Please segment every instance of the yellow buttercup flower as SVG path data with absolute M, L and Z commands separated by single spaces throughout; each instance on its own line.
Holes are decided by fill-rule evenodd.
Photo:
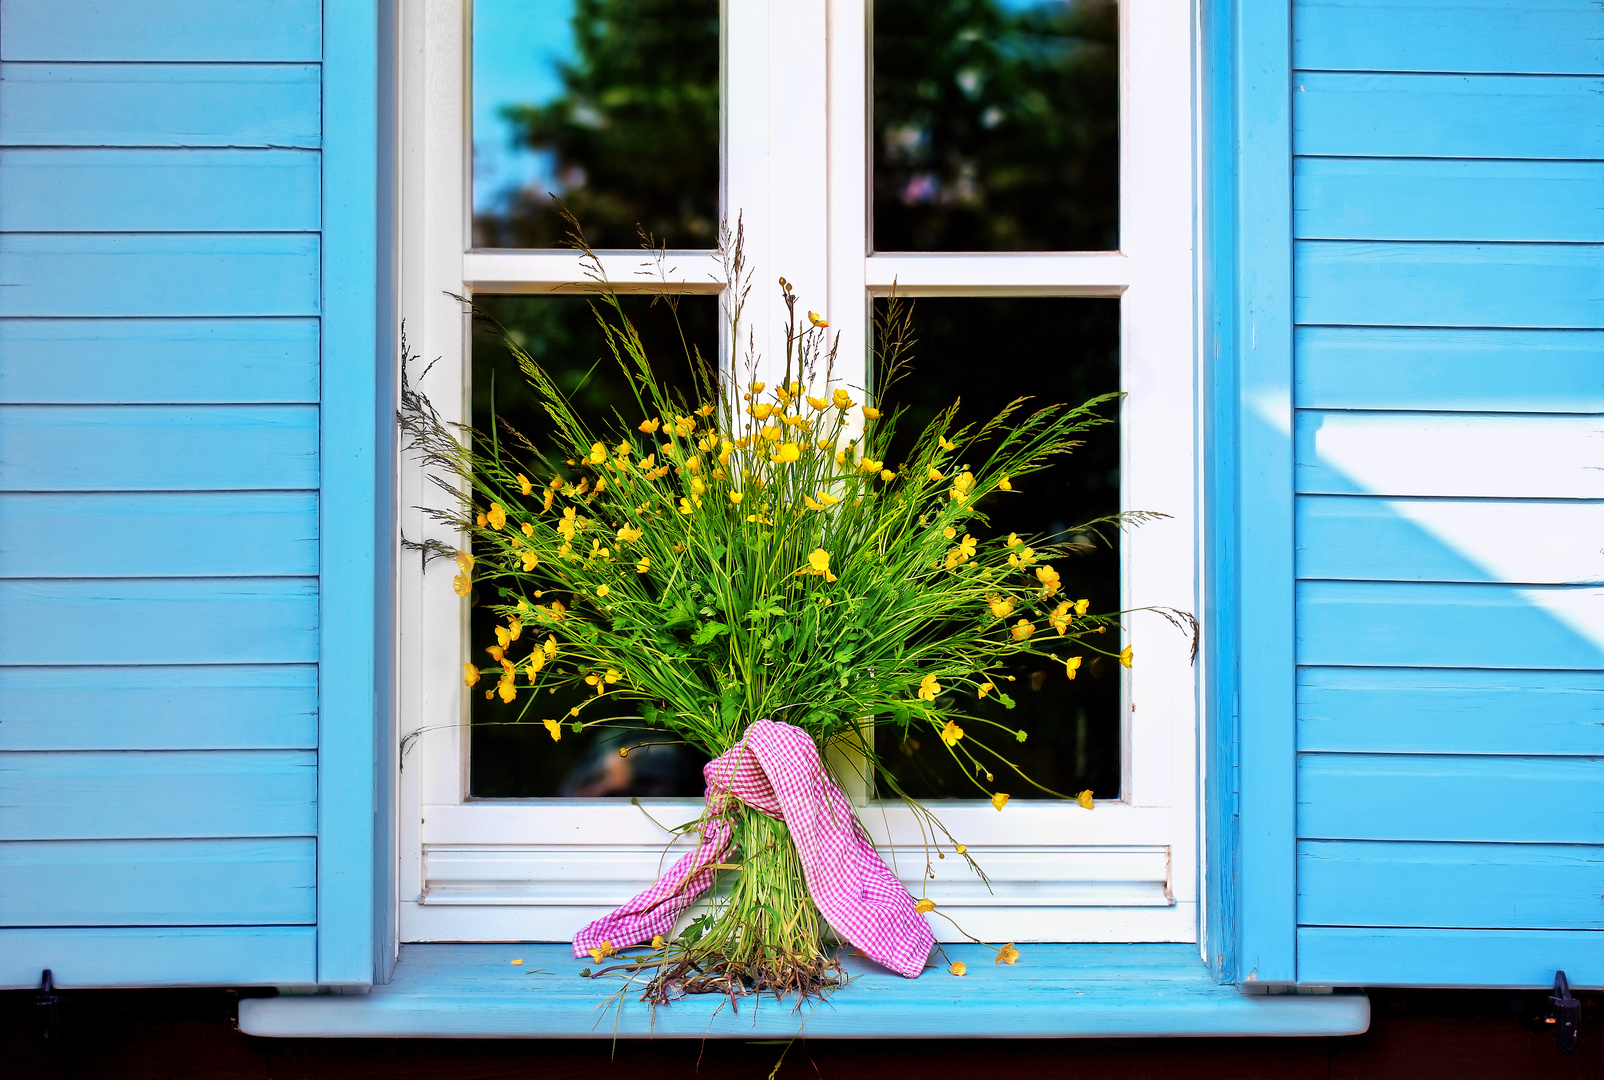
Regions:
M 831 554 L 822 548 L 817 548 L 808 555 L 808 567 L 805 572 L 813 576 L 823 576 L 829 584 L 834 582 L 838 579 L 830 570 Z
M 542 647 L 542 650 L 548 659 L 554 658 L 557 651 L 557 644 L 554 635 L 549 635 Z
M 998 596 L 988 596 L 986 600 L 989 610 L 993 617 L 999 619 L 1005 619 L 1014 609 L 1014 604 L 1008 599 Z
M 529 522 L 525 522 L 519 527 L 525 537 L 532 537 L 534 530 L 534 526 Z
M 478 513 L 476 520 L 476 524 L 480 527 L 484 527 L 488 521 L 487 516 L 483 513 Z
M 951 540 L 956 538 L 957 532 L 954 527 L 949 526 L 943 529 L 943 534 L 946 539 Z
M 527 477 L 520 473 L 516 477 L 519 484 L 521 493 L 526 496 L 531 494 L 533 487 L 532 483 Z
M 711 404 L 704 404 L 695 410 L 696 414 L 704 418 L 709 417 L 714 411 L 716 407 Z
M 991 797 L 991 804 L 1000 812 L 1009 800 L 1010 796 L 1005 793 L 996 793 Z
M 1118 657 L 1119 661 L 1124 667 L 1129 668 L 1132 666 L 1133 654 L 1132 646 L 1127 645 L 1120 653 Z
M 1071 680 L 1075 679 L 1078 671 L 1081 666 L 1083 658 L 1080 656 L 1069 657 L 1065 662 L 1067 677 Z
M 821 511 L 825 510 L 841 501 L 840 497 L 831 495 L 821 489 L 813 496 L 804 496 L 804 503 L 810 510 Z
M 466 687 L 472 687 L 480 680 L 480 672 L 477 666 L 470 663 L 463 663 L 464 675 L 464 682 Z
M 943 437 L 939 437 L 938 439 L 941 449 L 948 452 L 955 450 L 957 444 Z
M 797 443 L 789 442 L 780 446 L 774 456 L 774 460 L 783 464 L 789 464 L 798 461 L 801 455 L 801 448 Z
M 511 633 L 510 628 L 499 626 L 494 627 L 494 631 L 499 647 L 503 649 L 507 648 L 511 640 Z
M 918 700 L 933 701 L 941 694 L 942 689 L 934 674 L 926 674 L 922 679 L 917 692 Z
M 1010 628 L 1010 633 L 1015 641 L 1023 641 L 1029 638 L 1033 633 L 1035 629 L 1034 625 L 1022 617 L 1014 626 Z
M 504 648 L 499 645 L 486 647 L 485 651 L 494 659 L 499 662 L 503 661 L 504 655 Z
M 696 424 L 696 419 L 692 416 L 680 416 L 675 418 L 674 423 L 676 433 L 682 437 L 688 436 L 695 430 Z
M 727 493 L 729 501 L 733 505 L 738 505 L 744 500 L 744 492 L 740 491 L 731 491 Z
M 817 411 L 822 411 L 829 407 L 830 402 L 827 398 L 808 396 L 804 397 L 810 407 Z
M 631 526 L 626 524 L 617 530 L 616 534 L 616 538 L 619 542 L 626 543 L 632 543 L 638 541 L 643 534 L 640 528 Z
M 862 408 L 862 413 L 866 421 L 874 421 L 879 419 L 881 415 L 881 410 L 864 405 Z
M 693 513 L 693 507 L 690 499 L 683 497 L 679 501 L 679 512 L 684 515 L 688 516 Z
M 516 699 L 516 686 L 510 679 L 504 678 L 498 685 L 496 689 L 503 703 L 510 704 Z
M 1081 791 L 1075 799 L 1079 806 L 1089 810 L 1094 808 L 1093 792 L 1089 789 Z
M 995 962 L 997 964 L 1007 964 L 1011 965 L 1015 964 L 1021 954 L 1012 942 L 999 949 Z
M 562 726 L 561 722 L 550 718 L 546 718 L 541 721 L 551 736 L 554 742 L 560 741 L 562 736 Z
M 1007 538 L 1006 545 L 1009 548 L 1013 548 L 1019 546 L 1022 542 L 1021 538 L 1015 533 L 1011 532 Z
M 967 970 L 965 963 L 961 961 L 954 961 L 949 968 L 950 973 L 955 976 L 961 977 L 965 975 Z
M 1052 566 L 1043 566 L 1036 569 L 1036 576 L 1043 587 L 1042 597 L 1049 596 L 1058 591 L 1060 584 L 1059 573 Z
M 518 618 L 514 617 L 509 619 L 509 636 L 511 640 L 516 640 L 521 636 L 522 624 Z
M 773 411 L 773 405 L 766 403 L 755 403 L 748 407 L 749 414 L 760 421 L 766 421 Z
M 954 477 L 949 493 L 950 498 L 957 500 L 967 499 L 971 495 L 975 482 L 975 478 L 972 472 L 966 469 Z
M 600 947 L 589 950 L 594 962 L 598 963 L 605 958 L 612 956 L 615 952 L 613 945 L 608 941 L 604 941 Z
M 555 488 L 549 488 L 544 492 L 543 501 L 542 512 L 549 512 L 553 504 L 555 493 Z
M 556 531 L 567 540 L 571 541 L 574 537 L 578 526 L 578 520 L 576 512 L 573 507 L 565 507 L 561 518 L 556 525 Z
M 987 681 L 980 686 L 977 691 L 977 696 L 983 700 L 990 692 L 996 690 L 993 682 Z
M 644 557 L 636 563 L 635 569 L 638 574 L 645 574 L 649 572 L 650 568 L 650 562 L 648 557 Z
M 659 429 L 660 423 L 659 419 L 654 418 L 643 422 L 637 426 L 637 430 L 648 435 L 653 434 Z
M 949 747 L 953 746 L 964 737 L 964 730 L 953 721 L 949 720 L 940 733 L 941 740 Z
M 853 407 L 856 403 L 852 400 L 848 391 L 843 388 L 836 388 L 832 394 L 832 404 L 837 408 L 844 411 Z
M 532 682 L 545 665 L 546 660 L 542 651 L 538 648 L 532 651 L 526 662 L 526 670 L 528 676 Z
M 499 503 L 492 503 L 486 515 L 489 525 L 494 529 L 499 530 L 503 528 L 506 522 L 506 513 Z
M 599 598 L 604 598 L 610 594 L 610 588 L 605 583 L 596 587 L 596 596 Z
M 915 907 L 916 914 L 924 914 L 934 910 L 938 905 L 932 900 L 925 898 L 916 902 Z
M 1084 616 L 1089 608 L 1089 599 L 1081 599 L 1075 602 L 1075 614 L 1078 616 Z
M 1065 634 L 1072 621 L 1072 617 L 1070 613 L 1072 605 L 1069 601 L 1063 601 L 1048 616 L 1049 623 L 1061 637 Z
M 769 424 L 762 429 L 761 434 L 764 440 L 771 442 L 778 442 L 783 438 L 785 433 L 783 425 Z
M 594 443 L 590 449 L 587 460 L 591 464 L 601 464 L 607 460 L 607 449 L 605 445 L 599 441 Z
M 535 551 L 531 550 L 524 550 L 519 553 L 522 563 L 522 570 L 527 573 L 533 571 L 539 563 L 539 558 Z
M 883 461 L 878 461 L 868 457 L 864 457 L 858 462 L 858 467 L 860 471 L 866 474 L 871 474 L 883 470 Z
M 882 469 L 880 473 L 880 477 L 883 482 L 889 482 L 894 478 L 895 474 L 894 472 L 888 469 Z
M 998 482 L 998 489 L 1006 492 L 1010 492 L 1014 490 L 1011 484 L 1009 475 L 1004 474 Z
M 470 576 L 463 574 L 459 574 L 453 577 L 453 591 L 460 597 L 467 597 L 472 590 L 472 582 Z
M 464 551 L 459 551 L 455 558 L 455 562 L 459 570 L 462 574 L 471 574 L 475 564 L 475 560 L 471 553 Z
M 810 323 L 816 328 L 826 328 L 829 324 L 827 320 L 823 318 L 813 311 L 807 313 Z

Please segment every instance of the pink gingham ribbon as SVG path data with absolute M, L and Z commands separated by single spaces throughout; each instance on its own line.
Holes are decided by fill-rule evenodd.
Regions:
M 924 967 L 935 940 L 909 893 L 879 857 L 838 784 L 824 767 L 813 739 L 795 725 L 761 719 L 750 726 L 740 743 L 704 767 L 709 806 L 716 808 L 726 795 L 785 823 L 797 848 L 810 894 L 829 925 L 871 959 L 908 978 L 916 977 Z M 612 913 L 587 925 L 573 938 L 576 959 L 607 942 L 617 949 L 648 942 L 657 934 L 667 935 L 678 917 L 709 886 L 733 836 L 729 819 L 715 813 L 701 823 L 698 846 L 677 861 L 669 873 Z

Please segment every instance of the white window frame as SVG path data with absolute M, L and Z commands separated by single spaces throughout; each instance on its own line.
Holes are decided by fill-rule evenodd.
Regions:
M 1120 251 L 1084 253 L 869 254 L 869 0 L 724 0 L 724 214 L 743 216 L 755 283 L 746 316 L 768 358 L 783 354 L 775 277 L 785 274 L 806 306 L 824 311 L 841 334 L 840 381 L 863 386 L 871 299 L 892 289 L 909 296 L 1085 296 L 1118 298 L 1121 304 L 1122 505 L 1172 515 L 1127 534 L 1122 551 L 1122 604 L 1189 607 L 1201 618 L 1200 388 L 1195 273 L 1197 11 L 1189 0 L 1120 0 Z M 988 869 L 995 891 L 989 894 L 957 858 L 934 862 L 936 877 L 920 886 L 926 860 L 917 824 L 894 803 L 866 806 L 863 820 L 906 881 L 931 896 L 971 934 L 990 941 L 1199 941 L 1201 853 L 1200 661 L 1193 662 L 1190 641 L 1155 614 L 1138 614 L 1125 627 L 1137 661 L 1123 681 L 1123 793 L 1089 811 L 1060 802 L 1015 800 L 1000 814 L 983 800 L 936 804 L 940 817 Z M 658 872 L 666 835 L 626 800 L 469 800 L 467 699 L 459 674 L 467 646 L 467 613 L 442 562 L 423 573 L 417 554 L 403 554 L 399 586 L 399 728 L 407 740 L 398 798 L 398 921 L 400 941 L 561 940 L 645 886 Z M 574 252 L 470 249 L 469 0 L 402 0 L 400 7 L 400 307 L 413 353 L 435 363 L 421 386 L 449 421 L 468 409 L 469 325 L 452 293 L 550 293 L 584 279 Z M 400 474 L 403 536 L 463 543 L 415 509 L 438 496 L 405 459 Z M 672 253 L 670 286 L 715 293 L 722 283 L 718 260 L 705 252 Z M 640 253 L 603 255 L 613 282 L 641 289 Z M 651 800 L 652 816 L 675 824 L 693 816 L 699 800 Z M 945 921 L 934 920 L 939 938 L 958 939 Z

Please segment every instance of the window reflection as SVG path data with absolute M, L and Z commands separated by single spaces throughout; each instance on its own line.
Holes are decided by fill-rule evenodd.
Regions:
M 891 387 L 888 405 L 906 408 L 889 460 L 902 461 L 923 425 L 960 397 L 959 424 L 985 421 L 1018 396 L 1031 396 L 1036 404 L 1076 403 L 1119 389 L 1119 301 L 1110 299 L 926 298 L 914 302 L 913 326 L 916 337 L 911 373 Z M 966 738 L 991 745 L 1044 786 L 1071 794 L 1090 787 L 1098 798 L 1117 798 L 1120 790 L 1120 666 L 1115 659 L 1090 654 L 1072 682 L 1062 667 L 1028 655 L 1002 675 L 1017 707 L 1006 711 L 992 697 L 964 707 L 1030 736 L 1022 747 L 1007 734 L 977 725 L 966 726 Z M 1120 607 L 1118 534 L 1075 527 L 1119 511 L 1119 425 L 1115 423 L 1092 429 L 1082 446 L 1047 470 L 1016 482 L 1017 494 L 994 492 L 978 508 L 991 519 L 969 528 L 979 540 L 1015 533 L 1070 547 L 1079 554 L 1053 560 L 1066 598 L 1088 598 L 1093 612 L 1114 612 Z M 915 731 L 907 738 L 891 726 L 877 728 L 876 748 L 901 787 L 914 798 L 977 798 L 978 792 L 934 734 Z M 1046 797 L 1017 781 L 1001 787 L 1017 798 Z M 973 459 L 984 459 L 987 447 L 974 445 Z M 1117 417 L 1117 403 L 1109 402 L 1103 415 Z
M 476 247 L 546 247 L 562 245 L 568 228 L 551 204 L 551 195 L 559 196 L 583 225 L 589 241 L 598 248 L 635 248 L 638 225 L 670 247 L 708 248 L 716 245 L 719 191 L 719 0 L 475 0 L 473 11 L 473 242 Z
M 1116 0 L 876 0 L 874 11 L 874 249 L 888 251 L 1112 250 L 1118 247 L 1118 28 Z
M 661 731 L 642 733 L 627 719 L 635 713 L 629 702 L 615 699 L 617 726 L 602 724 L 553 742 L 540 719 L 562 717 L 587 694 L 581 685 L 509 704 L 471 692 L 470 792 L 473 797 L 701 796 L 704 757 L 680 745 L 652 745 L 620 757 L 618 749 L 667 740 Z M 630 417 L 637 409 L 621 370 L 608 352 L 586 296 L 493 296 L 476 298 L 477 307 L 497 323 L 553 377 L 592 430 L 612 431 L 614 409 Z M 713 296 L 679 296 L 672 309 L 667 301 L 637 294 L 621 297 L 625 313 L 638 330 L 660 380 L 689 391 L 695 385 L 686 349 L 700 349 L 703 357 L 717 356 L 719 301 Z M 494 413 L 560 464 L 564 455 L 550 453 L 550 422 L 499 336 L 483 321 L 475 326 L 472 343 L 472 423 L 483 432 Z M 495 619 L 486 606 L 498 599 L 470 594 L 470 650 L 482 660 L 488 646 L 495 644 Z M 605 701 L 587 707 L 586 718 L 607 719 Z M 541 465 L 528 474 L 544 478 L 550 470 Z

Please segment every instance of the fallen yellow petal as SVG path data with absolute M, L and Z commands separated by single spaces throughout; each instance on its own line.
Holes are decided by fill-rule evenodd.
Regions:
M 1076 801 L 1080 807 L 1090 810 L 1094 808 L 1094 804 L 1093 793 L 1089 788 L 1080 792 L 1077 796 Z
M 520 966 L 525 962 L 521 959 L 514 959 L 510 961 L 510 966 Z

